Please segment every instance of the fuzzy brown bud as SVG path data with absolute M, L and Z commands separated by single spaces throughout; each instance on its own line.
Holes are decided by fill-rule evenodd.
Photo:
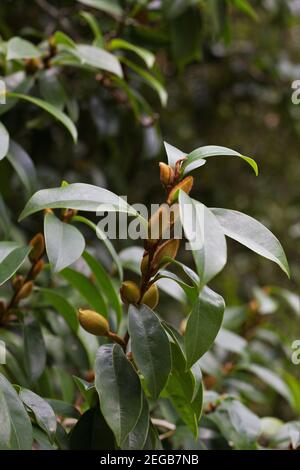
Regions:
M 174 177 L 174 172 L 172 168 L 168 165 L 165 163 L 161 162 L 159 163 L 160 173 L 160 180 L 163 186 L 166 187 L 173 183 Z
M 20 290 L 24 283 L 24 277 L 21 275 L 16 275 L 12 280 L 12 286 L 14 291 L 17 292 Z
M 31 281 L 26 281 L 18 292 L 15 298 L 15 303 L 17 303 L 21 300 L 26 298 L 31 294 L 33 287 L 33 282 Z
M 145 275 L 147 273 L 149 265 L 149 254 L 146 252 L 145 252 L 142 259 L 141 264 L 141 271 L 142 275 Z
M 169 263 L 169 261 L 163 261 L 163 259 L 167 257 L 175 259 L 179 248 L 180 240 L 178 239 L 170 239 L 172 240 L 168 240 L 158 247 L 153 257 L 152 264 L 151 262 L 151 267 L 154 272 L 159 268 L 167 266 Z
M 145 293 L 142 298 L 141 303 L 146 305 L 150 308 L 153 309 L 157 306 L 159 299 L 159 292 L 157 286 L 154 284 L 152 284 L 148 290 Z
M 29 258 L 32 263 L 35 263 L 40 259 L 44 252 L 45 248 L 44 236 L 40 233 L 39 233 L 33 237 L 29 243 L 33 248 L 29 254 Z
M 138 286 L 135 282 L 131 281 L 124 281 L 122 284 L 120 291 L 121 297 L 123 302 L 127 304 L 135 304 L 139 301 L 140 295 L 140 290 Z
M 152 245 L 156 243 L 170 227 L 170 213 L 169 209 L 167 205 L 161 205 L 157 211 L 153 214 L 149 221 L 148 226 L 148 242 Z
M 45 264 L 43 260 L 41 259 L 33 266 L 31 274 L 34 279 L 38 276 L 38 275 L 43 269 Z
M 98 313 L 92 310 L 86 309 L 79 309 L 79 314 L 78 316 L 80 324 L 86 331 L 94 335 L 99 336 L 108 336 L 109 332 L 109 326 L 108 322 L 105 317 Z
M 191 176 L 187 176 L 172 189 L 168 197 L 167 204 L 172 204 L 177 201 L 179 192 L 179 190 L 182 190 L 188 194 L 189 194 L 193 186 L 193 177 Z

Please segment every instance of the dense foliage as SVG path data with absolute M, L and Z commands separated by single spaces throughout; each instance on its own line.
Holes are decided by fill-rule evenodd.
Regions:
M 277 285 L 259 287 L 261 273 L 251 265 L 251 289 L 237 285 L 250 279 L 244 274 L 255 255 L 248 258 L 240 274 L 239 251 L 226 271 L 228 237 L 278 265 L 289 277 L 290 271 L 282 245 L 267 227 L 240 210 L 246 205 L 238 199 L 234 210 L 207 206 L 223 205 L 224 193 L 209 172 L 209 167 L 224 168 L 236 168 L 234 178 L 239 179 L 249 169 L 252 175 L 251 189 L 259 185 L 258 166 L 252 158 L 227 147 L 233 139 L 225 135 L 217 145 L 202 145 L 200 137 L 188 137 L 194 120 L 184 109 L 196 111 L 198 101 L 191 103 L 198 71 L 206 69 L 210 85 L 211 64 L 224 59 L 224 49 L 234 49 L 234 21 L 254 27 L 260 15 L 246 0 L 208 1 L 186 0 L 171 2 L 85 0 L 57 2 L 1 1 L 0 60 L 4 104 L 0 104 L 0 233 L 0 339 L 7 352 L 0 368 L 0 449 L 220 449 L 297 448 L 300 444 L 300 387 L 291 362 L 293 329 L 299 310 L 299 298 L 281 276 L 273 277 Z M 99 229 L 96 213 L 100 210 L 124 213 L 145 232 L 145 240 L 108 240 Z M 133 203 L 160 203 L 159 210 L 148 220 L 138 213 Z M 278 9 L 268 11 L 270 22 L 291 17 L 281 1 Z M 175 225 L 180 222 L 193 254 L 175 237 Z M 271 66 L 257 55 L 256 65 L 262 71 Z M 165 215 L 170 236 L 166 237 L 161 215 Z M 162 133 L 174 145 L 166 144 L 161 153 Z M 159 166 L 152 161 L 159 154 L 164 159 Z M 198 193 L 206 173 L 205 192 Z M 191 151 L 177 149 L 182 141 Z M 128 194 L 129 204 L 118 196 Z M 215 91 L 222 88 L 215 77 Z M 226 97 L 220 96 L 226 113 Z M 180 109 L 185 98 L 189 104 Z M 210 107 L 206 101 L 201 111 Z M 222 183 L 227 191 L 226 177 Z

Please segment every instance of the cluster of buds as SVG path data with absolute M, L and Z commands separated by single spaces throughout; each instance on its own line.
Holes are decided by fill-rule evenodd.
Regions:
M 132 304 L 136 305 L 141 303 L 146 305 L 153 310 L 157 305 L 159 300 L 159 292 L 156 284 L 152 283 L 143 294 L 138 285 L 133 281 L 126 281 L 122 283 L 120 291 L 121 296 L 122 300 L 125 304 Z

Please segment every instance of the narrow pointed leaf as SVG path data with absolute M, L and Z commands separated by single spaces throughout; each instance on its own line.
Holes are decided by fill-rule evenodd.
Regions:
M 24 186 L 29 197 L 35 191 L 37 184 L 37 175 L 32 160 L 24 149 L 14 141 L 10 141 L 9 150 L 7 156 L 7 158 L 15 170 Z
M 9 146 L 9 135 L 7 130 L 4 125 L 0 122 L 0 160 L 1 160 L 7 155 Z
M 183 164 L 181 169 L 184 173 L 186 169 L 187 171 L 187 167 L 193 163 L 201 159 L 204 159 L 215 156 L 235 156 L 240 158 L 244 160 L 251 166 L 257 176 L 258 174 L 258 167 L 256 162 L 251 158 L 243 155 L 235 151 L 225 147 L 209 145 L 210 146 L 205 146 L 197 148 L 187 155 L 187 159 Z
M 100 407 L 104 417 L 109 426 L 112 430 L 119 446 L 121 444 L 136 425 L 142 409 L 142 394 L 140 381 L 138 376 L 133 367 L 118 344 L 111 344 L 102 346 L 98 349 L 95 366 L 95 385 L 99 395 Z
M 59 272 L 79 259 L 85 248 L 85 240 L 80 231 L 75 227 L 59 220 L 54 214 L 48 213 L 44 219 L 44 229 L 46 249 L 50 264 L 54 272 Z
M 133 52 L 143 59 L 149 69 L 152 67 L 155 61 L 155 56 L 149 51 L 148 50 L 130 43 L 129 42 L 122 39 L 117 38 L 112 40 L 109 44 L 109 48 L 112 50 L 117 49 L 123 49 L 128 50 Z
M 237 241 L 262 256 L 278 264 L 285 273 L 289 276 L 289 268 L 285 253 L 279 241 L 272 233 L 272 232 L 259 222 L 251 217 L 238 211 L 218 208 L 211 209 L 217 218 L 221 226 L 225 235 Z
M 66 298 L 53 289 L 42 288 L 38 291 L 42 293 L 42 298 L 61 315 L 72 330 L 76 333 L 79 325 L 77 313 L 74 307 L 70 304 Z
M 117 57 L 104 49 L 94 46 L 86 45 L 82 44 L 76 46 L 76 50 L 70 51 L 75 54 L 80 60 L 83 65 L 87 65 L 92 67 L 110 72 L 116 75 L 121 78 L 123 77 L 123 72 L 119 61 Z
M 83 183 L 74 183 L 63 187 L 40 190 L 31 197 L 20 216 L 20 221 L 30 215 L 47 208 L 67 208 L 93 212 L 102 211 L 112 211 L 127 212 L 131 215 L 138 216 L 137 212 L 121 198 L 109 190 L 92 185 Z
M 38 395 L 30 390 L 22 388 L 19 394 L 20 397 L 25 406 L 31 410 L 34 415 L 38 425 L 46 432 L 51 439 L 55 433 L 57 426 L 56 417 L 53 410 L 49 404 L 43 399 Z
M 31 422 L 25 409 L 16 391 L 7 379 L 0 373 L 0 389 L 4 396 L 9 411 L 11 426 L 10 449 L 15 450 L 31 450 L 32 446 L 32 427 Z
M 187 365 L 190 367 L 210 348 L 221 327 L 225 306 L 223 298 L 208 287 L 204 287 L 197 301 L 194 305 L 187 322 L 185 334 L 184 338 L 187 361 Z
M 8 41 L 7 46 L 7 60 L 20 59 L 24 59 L 37 58 L 41 56 L 41 52 L 30 42 L 19 37 L 13 37 Z
M 27 246 L 18 246 L 11 250 L 8 255 L 0 260 L 0 285 L 1 285 L 11 278 L 23 263 L 31 250 L 31 247 Z
M 227 251 L 226 240 L 222 228 L 214 214 L 205 206 L 201 203 L 191 198 L 184 192 L 180 190 L 179 197 L 179 205 L 181 222 L 183 226 L 186 237 L 190 242 L 190 247 L 192 250 L 200 280 L 201 285 L 205 285 L 222 270 L 226 263 L 227 259 Z
M 171 357 L 169 341 L 160 321 L 154 312 L 146 305 L 142 305 L 138 308 L 131 305 L 129 311 L 129 331 L 131 339 L 132 352 L 135 361 L 139 369 L 143 375 L 148 389 L 153 399 L 157 399 L 160 393 L 166 384 L 171 368 Z
M 64 113 L 62 111 L 51 104 L 38 98 L 33 97 L 29 95 L 24 95 L 20 93 L 10 92 L 9 91 L 8 96 L 9 97 L 20 99 L 27 101 L 39 107 L 51 115 L 65 126 L 70 133 L 75 143 L 77 142 L 77 130 L 72 120 Z

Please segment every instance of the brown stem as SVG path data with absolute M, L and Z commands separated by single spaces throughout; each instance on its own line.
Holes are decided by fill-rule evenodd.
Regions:
M 118 343 L 123 349 L 125 353 L 126 351 L 126 345 L 124 340 L 118 335 L 110 331 L 107 336 L 113 341 L 116 343 Z

